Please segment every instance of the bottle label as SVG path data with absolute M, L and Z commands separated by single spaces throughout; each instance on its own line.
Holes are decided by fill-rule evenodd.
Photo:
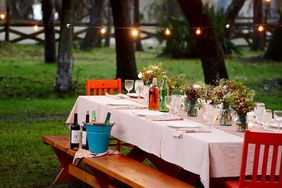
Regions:
M 82 133 L 82 145 L 85 146 L 86 146 L 87 134 L 86 130 L 85 132 L 84 130 Z
M 79 138 L 80 130 L 72 130 L 71 133 L 71 143 L 79 143 Z

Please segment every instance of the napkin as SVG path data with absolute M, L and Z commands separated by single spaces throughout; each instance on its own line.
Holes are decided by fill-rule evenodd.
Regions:
M 175 115 L 170 115 L 170 114 L 168 115 L 149 115 L 145 117 L 148 119 L 154 121 L 170 121 L 183 120 L 183 118 L 179 116 Z
M 95 154 L 88 150 L 82 149 L 80 148 L 75 154 L 72 164 L 77 165 L 78 165 L 81 159 L 85 157 L 98 157 L 103 156 L 107 154 L 120 154 L 120 152 L 115 150 L 109 150 L 106 152 L 98 154 Z
M 193 128 L 180 128 L 175 130 L 173 136 L 176 138 L 183 138 L 183 134 L 188 133 L 210 133 L 211 131 L 212 130 L 204 129 L 201 127 L 195 127 Z

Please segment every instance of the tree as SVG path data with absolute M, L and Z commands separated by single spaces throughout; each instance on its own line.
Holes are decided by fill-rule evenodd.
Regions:
M 280 18 L 278 23 L 275 29 L 275 31 L 269 43 L 268 49 L 267 50 L 264 56 L 265 59 L 268 59 L 276 61 L 282 61 L 282 55 L 281 51 L 282 47 L 282 26 L 282 13 L 280 13 Z
M 56 50 L 55 35 L 54 26 L 53 9 L 53 5 L 51 1 L 52 0 L 42 0 L 42 10 L 43 14 L 44 32 L 45 39 L 44 41 L 45 59 L 45 63 L 52 63 L 56 61 Z
M 93 0 L 90 2 L 90 6 L 88 8 L 90 16 L 89 23 L 86 33 L 86 34 L 80 46 L 80 49 L 85 51 L 89 50 L 94 47 L 101 47 L 101 43 L 100 28 L 103 22 L 102 19 L 103 11 L 100 11 L 103 9 L 105 0 Z
M 235 21 L 236 18 L 239 12 L 243 6 L 246 0 L 232 0 L 232 1 L 228 7 L 226 11 L 226 24 L 228 24 L 232 25 Z
M 73 64 L 72 49 L 73 30 L 74 18 L 74 9 L 76 0 L 63 0 L 62 4 L 62 8 L 60 26 L 60 34 L 59 45 L 57 63 L 57 74 L 55 90 L 59 92 L 67 92 L 73 90 L 72 71 Z
M 262 0 L 253 0 L 254 7 L 253 9 L 254 13 L 253 18 L 254 25 L 258 25 L 262 23 L 263 23 L 263 13 L 262 8 L 263 10 L 263 4 Z M 264 50 L 264 39 L 265 33 L 263 32 L 259 32 L 255 27 L 253 30 L 253 37 L 252 50 L 256 51 L 259 50 Z
M 191 28 L 195 29 L 198 28 L 203 28 L 201 35 L 197 35 L 193 32 L 196 43 L 197 49 L 202 62 L 203 71 L 204 73 L 205 83 L 212 84 L 221 78 L 228 78 L 227 70 L 226 69 L 224 59 L 224 53 L 222 47 L 215 34 L 212 25 L 212 23 L 208 15 L 203 6 L 202 1 L 196 0 L 189 0 L 191 1 L 183 0 L 177 0 L 185 15 L 187 19 L 190 24 Z
M 134 13 L 134 27 L 136 28 L 140 28 L 140 19 L 139 4 L 139 0 L 135 0 L 133 1 Z M 136 51 L 144 51 L 140 38 L 141 37 L 140 35 L 136 41 Z
M 111 5 L 115 30 L 116 50 L 116 59 L 117 69 L 116 76 L 117 78 L 121 78 L 122 80 L 127 79 L 137 79 L 137 69 L 135 59 L 134 47 L 133 42 L 130 37 L 130 30 L 131 26 L 130 24 L 129 3 L 130 0 L 110 0 Z

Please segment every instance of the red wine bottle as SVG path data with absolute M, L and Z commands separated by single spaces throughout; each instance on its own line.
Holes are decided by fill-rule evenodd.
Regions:
M 79 148 L 80 132 L 80 127 L 77 120 L 78 115 L 76 112 L 74 115 L 74 121 L 71 125 L 70 134 L 70 147 L 71 149 L 78 148 Z
M 89 111 L 87 111 L 86 116 L 85 122 L 82 128 L 82 148 L 87 150 L 89 149 L 87 137 L 86 126 L 86 124 L 90 123 L 89 122 Z

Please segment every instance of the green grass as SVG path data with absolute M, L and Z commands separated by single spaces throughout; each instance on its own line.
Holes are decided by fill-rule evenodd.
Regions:
M 0 138 L 0 183 L 1 187 L 70 187 L 70 185 L 51 185 L 53 179 L 59 171 L 60 167 L 58 162 L 53 152 L 49 146 L 43 144 L 40 139 L 41 135 L 66 135 L 69 133 L 64 123 L 77 97 L 84 94 L 85 80 L 90 79 L 115 78 L 116 69 L 115 58 L 115 50 L 106 48 L 95 49 L 90 52 L 81 52 L 77 50 L 74 51 L 74 59 L 73 80 L 75 83 L 75 89 L 71 94 L 63 95 L 54 92 L 54 88 L 56 75 L 56 64 L 43 64 L 43 50 L 42 46 L 34 45 L 15 45 L 7 44 L 0 46 Z M 232 59 L 227 59 L 226 63 L 230 79 L 238 79 L 243 81 L 250 87 L 256 91 L 256 101 L 264 102 L 268 108 L 275 109 L 282 109 L 281 85 L 282 76 L 282 62 L 277 63 L 271 62 L 251 62 L 237 58 Z M 173 59 L 158 57 L 157 50 L 146 50 L 145 54 L 137 51 L 136 56 L 138 71 L 143 67 L 149 64 L 162 62 L 168 69 L 170 73 L 175 74 L 183 73 L 190 79 L 203 81 L 203 73 L 200 60 L 196 59 L 189 60 L 183 59 Z M 244 57 L 251 57 L 251 55 L 260 55 L 257 53 L 249 52 L 244 50 Z M 280 85 L 277 84 L 280 79 Z

